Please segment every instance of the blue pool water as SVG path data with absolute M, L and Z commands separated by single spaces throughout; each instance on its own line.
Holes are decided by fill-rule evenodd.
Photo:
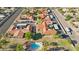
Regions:
M 32 50 L 33 49 L 37 49 L 41 46 L 39 44 L 33 43 L 31 45 Z

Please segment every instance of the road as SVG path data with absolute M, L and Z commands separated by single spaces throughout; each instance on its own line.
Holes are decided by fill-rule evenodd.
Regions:
M 56 17 L 57 17 L 59 22 L 60 22 L 63 27 L 63 28 L 66 33 L 67 34 L 70 36 L 71 40 L 74 40 L 78 42 L 79 44 L 79 36 L 77 35 L 76 34 L 75 29 L 74 31 L 73 28 L 73 27 L 68 24 L 65 20 L 64 16 L 56 9 L 54 9 L 54 11 L 52 12 L 54 12 Z M 68 27 L 72 29 L 73 31 L 72 34 L 73 35 L 70 35 L 67 33 L 65 29 L 67 27 Z
M 5 34 L 8 29 L 11 25 L 17 16 L 21 13 L 22 9 L 23 8 L 20 8 L 10 17 L 9 18 L 0 28 L 0 34 Z

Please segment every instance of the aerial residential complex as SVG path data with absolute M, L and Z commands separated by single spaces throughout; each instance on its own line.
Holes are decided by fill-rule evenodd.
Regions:
M 0 10 L 0 51 L 79 51 L 79 8 L 57 8 L 49 7 L 51 8 L 47 7 L 21 7 L 23 8 L 19 7 L 1 7 Z

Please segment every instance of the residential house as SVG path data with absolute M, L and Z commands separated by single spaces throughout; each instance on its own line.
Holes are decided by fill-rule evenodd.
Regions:
M 56 34 L 57 33 L 55 29 L 48 29 L 48 27 L 45 21 L 41 24 L 37 24 L 36 28 L 39 33 L 40 31 L 40 33 L 49 35 L 52 34 Z

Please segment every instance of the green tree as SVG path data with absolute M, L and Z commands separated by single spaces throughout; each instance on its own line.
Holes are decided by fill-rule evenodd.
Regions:
M 24 49 L 22 44 L 17 44 L 16 49 L 16 51 L 23 51 Z
M 32 36 L 31 32 L 26 32 L 25 34 L 25 38 L 28 40 L 30 40 Z
M 42 38 L 42 34 L 40 33 L 34 33 L 36 34 L 32 35 L 32 39 L 37 40 Z

